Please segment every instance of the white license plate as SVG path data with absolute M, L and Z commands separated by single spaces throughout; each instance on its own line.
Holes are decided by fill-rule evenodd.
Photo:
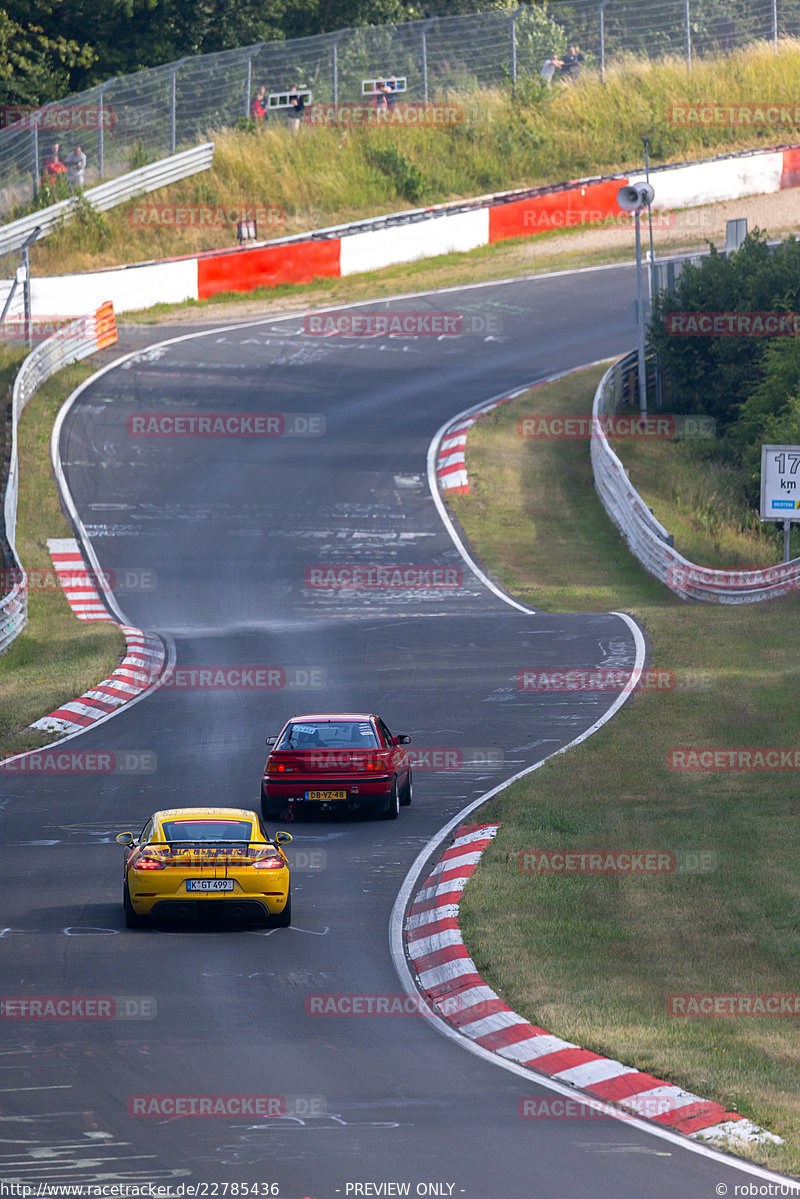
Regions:
M 191 879 L 186 882 L 187 891 L 216 892 L 229 892 L 234 890 L 234 879 Z

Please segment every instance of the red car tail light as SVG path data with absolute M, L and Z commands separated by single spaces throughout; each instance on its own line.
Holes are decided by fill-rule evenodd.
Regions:
M 142 857 L 135 862 L 132 868 L 136 870 L 159 870 L 165 868 L 165 862 L 155 858 Z
M 253 863 L 254 869 L 262 869 L 271 870 L 285 868 L 286 863 L 281 857 L 270 857 L 258 860 Z
M 266 770 L 268 774 L 279 773 L 283 773 L 288 771 L 292 771 L 296 768 L 293 765 L 280 762 L 276 763 L 268 760 Z

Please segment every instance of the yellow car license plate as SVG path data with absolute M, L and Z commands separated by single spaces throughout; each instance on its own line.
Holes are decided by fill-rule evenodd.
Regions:
M 347 800 L 347 790 L 323 791 L 316 790 L 306 792 L 306 799 L 309 801 L 320 801 L 325 802 L 333 800 Z
M 186 891 L 217 892 L 228 892 L 234 890 L 234 879 L 190 879 L 186 881 Z

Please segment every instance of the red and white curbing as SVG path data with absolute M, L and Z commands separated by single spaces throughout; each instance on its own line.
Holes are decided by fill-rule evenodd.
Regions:
M 463 942 L 458 921 L 459 902 L 464 888 L 500 825 L 465 825 L 456 830 L 455 838 L 415 896 L 405 919 L 406 948 L 419 986 L 436 1013 L 477 1044 L 504 1057 L 585 1091 L 588 1095 L 677 1132 L 700 1139 L 732 1145 L 768 1141 L 779 1145 L 783 1140 L 720 1105 L 552 1035 L 516 1014 L 482 979 Z
M 162 672 L 165 662 L 165 651 L 160 639 L 154 635 L 116 621 L 104 605 L 87 570 L 77 543 L 74 539 L 48 539 L 48 545 L 55 570 L 70 605 L 80 621 L 105 621 L 118 624 L 126 637 L 126 654 L 121 664 L 104 680 L 75 700 L 67 703 L 33 723 L 30 727 L 53 733 L 74 733 L 82 731 L 152 686 Z
M 479 408 L 474 410 L 468 417 L 457 417 L 445 431 L 438 447 L 436 470 L 440 488 L 455 494 L 469 494 L 469 486 L 465 458 L 465 453 L 468 431 L 476 421 L 495 408 L 515 398 L 529 388 L 524 387 Z

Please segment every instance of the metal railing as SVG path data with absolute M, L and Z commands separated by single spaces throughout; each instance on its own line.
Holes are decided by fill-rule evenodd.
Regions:
M 592 411 L 591 457 L 596 490 L 609 516 L 626 541 L 631 551 L 648 572 L 666 584 L 672 591 L 686 599 L 733 604 L 757 601 L 780 596 L 800 588 L 800 559 L 761 569 L 721 569 L 694 564 L 674 549 L 671 536 L 656 518 L 632 484 L 622 463 L 609 444 L 605 431 L 605 418 L 614 415 L 622 402 L 633 402 L 638 393 L 637 384 L 638 369 L 637 352 L 632 352 L 609 368 L 598 385 Z
M 62 368 L 95 352 L 108 338 L 104 331 L 107 321 L 102 308 L 96 319 L 88 323 L 84 318 L 65 327 L 58 335 L 47 339 L 24 360 L 14 382 L 11 407 L 11 453 L 3 506 L 4 574 L 2 580 L 3 585 L 10 577 L 14 580 L 10 590 L 0 600 L 0 653 L 5 651 L 27 624 L 27 577 L 16 552 L 16 530 L 19 480 L 18 427 L 20 416 L 32 396 L 45 380 Z
M 723 5 L 696 0 L 555 0 L 548 5 L 519 5 L 516 9 L 429 19 L 407 23 L 350 28 L 313 37 L 257 44 L 177 61 L 116 79 L 49 105 L 0 131 L 0 212 L 33 200 L 48 149 L 54 141 L 81 145 L 87 156 L 86 180 L 116 177 L 145 162 L 172 154 L 247 116 L 257 86 L 276 93 L 297 83 L 313 90 L 315 102 L 359 101 L 362 81 L 382 74 L 407 78 L 406 101 L 426 101 L 491 86 L 512 85 L 525 78 L 538 78 L 544 60 L 552 52 L 563 53 L 569 41 L 578 43 L 586 58 L 583 70 L 603 69 L 616 58 L 631 53 L 650 58 L 672 55 L 693 59 L 713 51 L 727 51 L 760 39 L 776 43 L 780 37 L 800 35 L 800 9 L 793 0 L 730 0 Z
M 139 195 L 153 191 L 210 168 L 213 159 L 214 143 L 208 142 L 158 162 L 145 166 L 83 192 L 81 197 L 99 211 L 106 211 Z M 0 257 L 18 250 L 31 232 L 39 225 L 44 236 L 63 223 L 69 223 L 81 201 L 79 197 L 71 197 L 0 227 Z

